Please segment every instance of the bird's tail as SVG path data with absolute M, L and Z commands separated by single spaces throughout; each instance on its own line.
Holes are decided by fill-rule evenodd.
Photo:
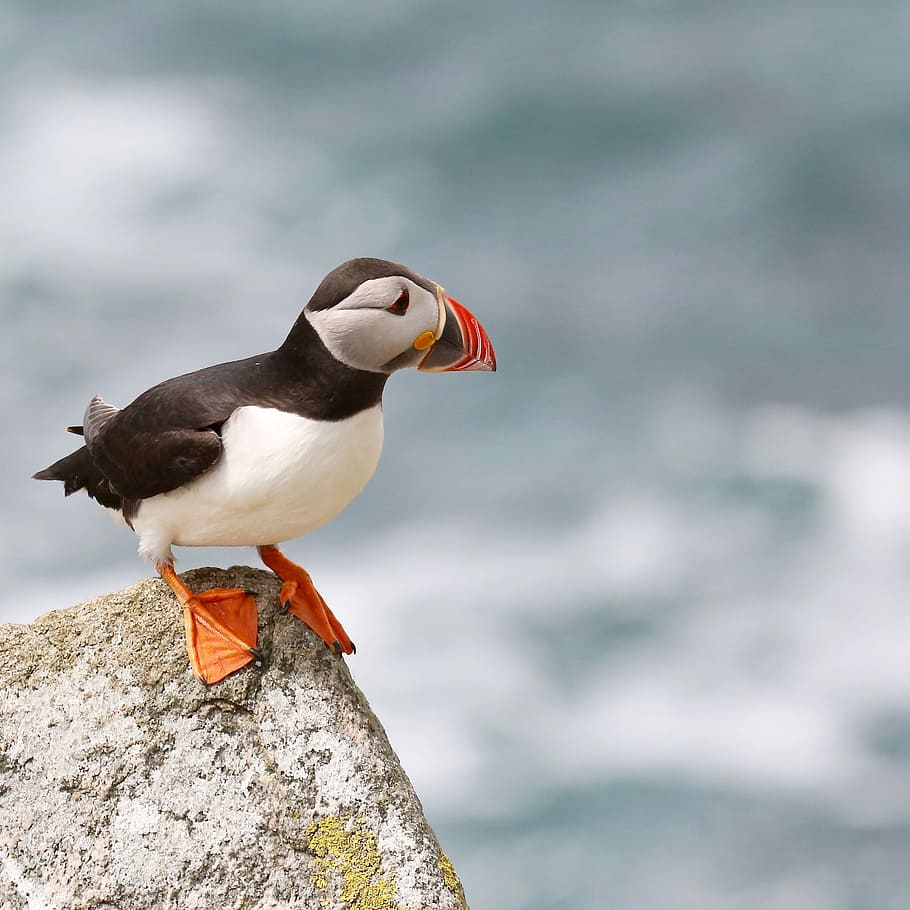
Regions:
M 34 474 L 32 479 L 41 480 L 58 480 L 63 481 L 65 495 L 70 495 L 85 487 L 88 478 L 94 466 L 87 447 L 83 446 L 78 450 L 59 460 L 50 466 Z
M 87 447 L 83 447 L 33 475 L 35 480 L 58 480 L 64 482 L 64 494 L 68 496 L 84 488 L 89 496 L 97 500 L 100 504 L 112 508 L 121 508 L 121 497 L 112 487 L 93 461 Z

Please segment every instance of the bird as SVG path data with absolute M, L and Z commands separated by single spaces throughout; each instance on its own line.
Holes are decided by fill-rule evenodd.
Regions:
M 254 593 L 238 589 L 191 590 L 176 574 L 173 547 L 255 546 L 263 563 L 281 579 L 280 599 L 286 611 L 300 619 L 336 654 L 353 654 L 355 645 L 315 587 L 308 572 L 283 555 L 278 546 L 328 523 L 359 494 L 377 467 L 383 444 L 382 394 L 390 374 L 411 366 L 425 372 L 496 371 L 496 357 L 488 335 L 476 317 L 438 285 L 399 263 L 367 257 L 347 260 L 324 277 L 277 350 L 215 365 L 160 382 L 120 410 L 96 395 L 86 407 L 82 424 L 66 429 L 85 438 L 82 447 L 33 475 L 34 479 L 63 481 L 66 496 L 82 490 L 138 535 L 138 549 L 172 590 L 182 609 L 188 659 L 195 677 L 210 686 L 262 656 L 257 648 L 258 614 Z

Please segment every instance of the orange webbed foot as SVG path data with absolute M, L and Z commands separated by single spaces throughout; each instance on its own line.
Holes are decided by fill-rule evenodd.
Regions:
M 300 619 L 325 642 L 327 646 L 337 654 L 352 654 L 356 652 L 354 644 L 313 584 L 308 572 L 288 559 L 273 547 L 259 547 L 259 553 L 264 562 L 283 582 L 279 597 L 286 611 Z
M 219 682 L 231 673 L 262 657 L 257 649 L 258 617 L 255 599 L 252 593 L 239 589 L 224 589 L 218 588 L 196 593 L 189 589 L 178 577 L 171 566 L 162 564 L 157 567 L 162 577 L 172 588 L 182 606 L 188 656 L 195 676 L 203 682 L 210 685 Z
M 258 616 L 255 598 L 251 593 L 237 589 L 212 589 L 196 594 L 183 605 L 188 654 L 195 676 L 207 684 L 213 684 L 255 660 L 261 660 L 262 654 L 256 649 L 258 630 Z

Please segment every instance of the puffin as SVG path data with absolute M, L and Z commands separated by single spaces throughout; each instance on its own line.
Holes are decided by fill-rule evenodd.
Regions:
M 82 424 L 66 429 L 85 438 L 82 447 L 33 475 L 35 479 L 62 481 L 66 497 L 81 489 L 137 534 L 139 551 L 170 587 L 182 609 L 188 658 L 195 677 L 211 685 L 262 656 L 257 648 L 258 616 L 254 593 L 238 589 L 191 590 L 175 572 L 173 547 L 255 547 L 262 561 L 281 581 L 280 599 L 286 611 L 301 620 L 338 655 L 355 653 L 354 643 L 314 586 L 309 573 L 282 554 L 278 545 L 308 533 L 334 518 L 363 488 L 376 470 L 383 444 L 382 393 L 390 374 L 410 366 L 424 372 L 495 371 L 496 361 L 491 341 L 477 318 L 436 284 L 403 265 L 377 258 L 356 258 L 339 265 L 322 280 L 281 345 L 274 351 L 211 366 L 163 381 L 120 409 L 95 396 L 86 408 Z

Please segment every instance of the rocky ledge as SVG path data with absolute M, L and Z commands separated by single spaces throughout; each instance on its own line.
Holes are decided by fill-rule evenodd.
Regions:
M 185 573 L 191 588 L 236 587 L 257 591 L 263 666 L 246 668 L 211 688 L 196 681 L 188 668 L 179 609 L 166 584 L 154 578 L 74 608 L 49 613 L 30 625 L 0 625 L 0 910 L 123 910 L 217 908 L 351 908 L 355 910 L 467 910 L 462 889 L 381 726 L 347 669 L 301 622 L 279 613 L 277 581 L 269 573 L 237 566 L 229 570 L 203 569 Z

